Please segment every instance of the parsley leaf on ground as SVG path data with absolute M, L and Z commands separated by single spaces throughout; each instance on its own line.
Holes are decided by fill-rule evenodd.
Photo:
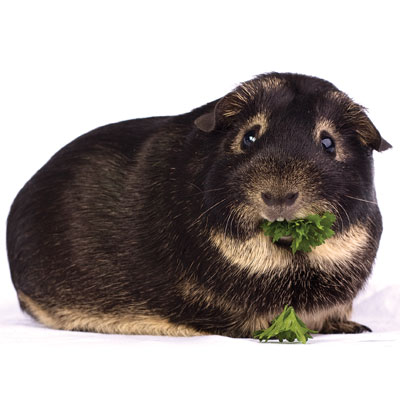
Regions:
M 264 330 L 260 330 L 253 333 L 253 337 L 260 340 L 260 342 L 266 342 L 271 339 L 278 339 L 280 343 L 285 339 L 292 343 L 296 339 L 304 344 L 306 343 L 308 339 L 312 338 L 311 333 L 318 333 L 307 328 L 303 321 L 299 318 L 297 316 L 292 306 L 285 305 L 283 312 L 274 319 L 268 329 Z

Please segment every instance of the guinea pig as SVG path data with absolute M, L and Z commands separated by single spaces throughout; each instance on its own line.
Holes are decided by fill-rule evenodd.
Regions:
M 350 320 L 353 301 L 369 277 L 380 240 L 382 223 L 374 189 L 372 152 L 390 148 L 361 107 L 329 82 L 313 77 L 287 73 L 269 73 L 245 82 L 224 97 L 182 115 L 129 120 L 101 127 L 79 137 L 56 153 L 25 185 L 14 200 L 8 219 L 7 244 L 11 275 L 21 308 L 43 324 L 57 329 L 111 333 L 186 336 L 213 334 L 250 338 L 255 330 L 266 328 L 286 304 L 291 305 L 309 328 L 324 333 L 354 333 L 369 331 L 367 327 Z M 263 221 L 290 220 L 327 211 L 336 215 L 335 235 L 310 252 L 290 252 L 290 237 L 274 243 L 259 228 Z

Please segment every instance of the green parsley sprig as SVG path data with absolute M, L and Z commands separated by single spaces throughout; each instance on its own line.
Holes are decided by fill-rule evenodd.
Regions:
M 281 238 L 287 236 L 291 236 L 293 240 L 291 244 L 292 253 L 294 254 L 298 251 L 309 252 L 314 248 L 324 243 L 325 240 L 333 236 L 335 232 L 331 228 L 336 219 L 336 218 L 332 213 L 326 212 L 321 216 L 316 214 L 307 216 L 306 218 L 289 221 L 276 221 L 272 222 L 268 221 L 264 221 L 261 226 L 266 236 L 271 236 L 273 244 Z
M 297 340 L 304 344 L 308 341 L 307 340 L 312 338 L 311 333 L 319 333 L 316 331 L 308 329 L 304 323 L 296 314 L 292 306 L 285 305 L 283 312 L 274 319 L 268 329 L 264 330 L 259 330 L 253 333 L 253 337 L 260 340 L 260 342 L 266 342 L 271 339 L 278 339 L 280 343 L 285 339 L 290 342 Z

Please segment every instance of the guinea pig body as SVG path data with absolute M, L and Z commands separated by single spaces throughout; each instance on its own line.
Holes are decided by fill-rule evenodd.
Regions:
M 352 302 L 370 274 L 382 231 L 382 223 L 374 192 L 372 150 L 383 151 L 391 146 L 382 138 L 362 108 L 328 82 L 303 75 L 271 73 L 246 82 L 224 97 L 183 115 L 132 120 L 101 127 L 80 137 L 59 151 L 22 189 L 13 203 L 8 220 L 7 243 L 12 278 L 22 308 L 39 321 L 52 328 L 113 333 L 184 335 L 219 334 L 236 337 L 249 337 L 255 330 L 265 328 L 287 303 L 292 306 L 309 327 L 324 332 L 361 332 L 369 329 L 350 320 Z M 293 219 L 326 211 L 335 213 L 334 236 L 308 253 L 290 253 L 290 238 L 274 244 L 260 229 L 262 220 Z

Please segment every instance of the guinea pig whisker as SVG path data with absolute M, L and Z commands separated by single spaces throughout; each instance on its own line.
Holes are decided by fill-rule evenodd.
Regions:
M 241 208 L 237 208 L 235 207 L 232 214 L 234 218 L 231 218 L 231 224 L 230 222 L 231 228 L 230 227 L 231 233 L 232 236 L 233 234 L 232 230 L 233 228 L 233 223 L 234 219 L 235 219 L 237 223 L 235 224 L 236 228 L 236 234 L 238 238 L 240 235 L 240 233 L 244 228 L 247 232 L 247 230 L 251 230 L 251 228 L 249 224 L 249 220 L 248 216 L 245 211 Z
M 364 202 L 369 203 L 376 205 L 377 205 L 377 202 L 372 201 L 359 198 L 347 195 L 345 195 L 346 197 L 356 200 Z
M 199 191 L 191 195 L 198 195 L 207 193 L 212 192 L 223 190 L 225 189 L 223 188 L 211 189 L 207 190 L 203 190 L 198 186 L 192 183 L 189 184 L 198 190 Z
M 222 203 L 228 199 L 226 198 L 223 199 L 216 203 L 211 206 L 197 217 L 189 227 L 190 228 L 194 226 L 194 225 L 200 221 L 203 216 L 214 208 L 221 204 Z
M 198 186 L 195 184 L 191 182 L 188 182 L 188 184 L 196 189 L 200 192 L 202 192 L 202 189 Z
M 239 230 L 241 226 L 242 228 L 245 226 L 247 221 L 243 212 L 242 209 L 237 209 L 235 208 L 233 212 L 233 214 L 235 218 L 237 223 L 235 224 L 236 228 L 236 234 L 239 238 Z M 232 223 L 233 219 L 232 218 L 231 225 L 231 235 L 233 235 L 232 228 L 233 230 L 233 225 Z
M 341 208 L 346 216 L 349 223 L 349 225 L 351 225 L 351 221 L 349 215 L 346 210 L 339 202 L 335 202 L 333 205 L 337 214 L 338 215 L 343 229 L 343 220 L 339 211 L 335 206 L 335 204 Z
M 203 191 L 201 192 L 203 193 L 207 193 L 216 191 L 225 190 L 227 189 L 224 188 L 219 188 L 215 189 L 211 189 Z
M 235 207 L 232 207 L 232 203 L 228 203 L 227 207 L 228 207 L 229 212 L 224 224 L 224 237 L 228 239 L 228 232 L 229 230 L 231 236 L 233 236 L 233 224 L 235 219 L 240 220 L 240 216 L 237 211 Z M 238 230 L 238 226 L 236 226 L 237 231 Z
M 233 212 L 230 210 L 227 218 L 226 221 L 224 232 L 224 237 L 227 238 L 227 232 L 229 224 L 230 221 L 230 226 L 231 234 L 232 236 L 232 228 L 233 216 Z

